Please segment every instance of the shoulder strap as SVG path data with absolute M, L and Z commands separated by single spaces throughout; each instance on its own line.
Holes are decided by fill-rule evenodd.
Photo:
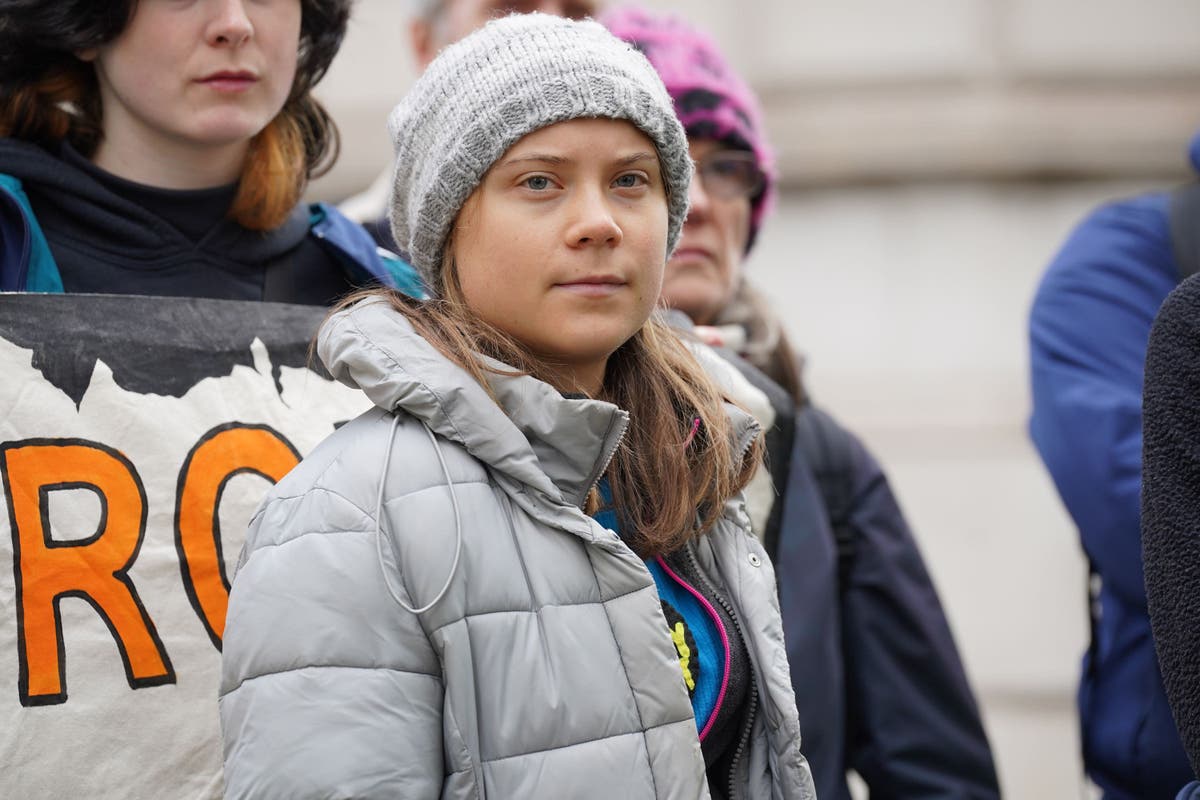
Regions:
M 802 450 L 810 466 L 826 508 L 838 555 L 839 574 L 844 580 L 855 557 L 855 539 L 850 520 L 854 499 L 854 477 L 852 440 L 848 432 L 827 415 L 808 403 L 798 410 L 795 421 L 796 446 Z
M 1172 192 L 1169 203 L 1169 226 L 1173 252 L 1179 270 L 1181 281 L 1200 271 L 1200 182 L 1192 182 L 1176 189 Z
M 361 286 L 377 284 L 393 288 L 417 299 L 426 297 L 427 293 L 419 275 L 409 263 L 397 255 L 377 246 L 364 227 L 342 215 L 335 207 L 322 203 L 309 206 L 310 233 L 337 257 L 351 283 Z
M 20 180 L 10 175 L 0 173 L 0 291 L 19 291 L 60 293 L 64 291 L 59 270 Z

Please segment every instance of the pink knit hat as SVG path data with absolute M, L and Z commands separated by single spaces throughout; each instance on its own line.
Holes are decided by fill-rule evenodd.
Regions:
M 615 35 L 641 50 L 659 74 L 674 102 L 676 113 L 690 138 L 715 140 L 734 148 L 750 151 L 766 177 L 763 188 L 751 199 L 752 217 L 746 251 L 753 245 L 762 220 L 773 209 L 776 177 L 773 153 L 766 139 L 759 104 L 749 87 L 731 68 L 710 36 L 676 16 L 662 15 L 631 7 L 619 7 L 601 16 L 600 21 Z

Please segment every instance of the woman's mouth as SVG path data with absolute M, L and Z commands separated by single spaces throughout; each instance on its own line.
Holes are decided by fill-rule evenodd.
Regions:
M 253 73 L 246 71 L 220 71 L 201 78 L 198 82 L 216 91 L 226 93 L 236 93 L 248 90 L 257 83 L 258 77 Z
M 709 261 L 713 260 L 713 256 L 711 252 L 704 248 L 683 246 L 676 249 L 672 255 L 670 260 L 673 262 L 679 262 L 698 261 L 702 260 Z
M 628 285 L 625 281 L 615 276 L 605 275 L 590 276 L 576 280 L 554 284 L 556 287 L 581 296 L 601 298 L 611 296 Z

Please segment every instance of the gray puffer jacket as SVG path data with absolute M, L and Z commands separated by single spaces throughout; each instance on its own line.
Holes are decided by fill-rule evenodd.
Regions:
M 224 641 L 220 705 L 228 798 L 701 798 L 709 795 L 692 709 L 651 576 L 642 562 L 619 538 L 580 510 L 587 493 L 606 467 L 628 424 L 628 414 L 606 402 L 564 398 L 547 384 L 528 377 L 495 376 L 491 383 L 502 410 L 475 381 L 416 334 L 403 316 L 374 299 L 336 315 L 320 333 L 320 355 L 337 379 L 364 390 L 378 407 L 338 429 L 271 491 L 252 523 L 231 591 Z M 702 570 L 734 602 L 754 667 L 753 717 L 736 762 L 735 797 L 811 799 L 813 792 L 791 689 L 772 569 L 758 542 L 747 531 L 744 504 L 731 502 L 714 530 L 690 546 Z M 739 413 L 736 426 L 748 442 L 753 423 Z

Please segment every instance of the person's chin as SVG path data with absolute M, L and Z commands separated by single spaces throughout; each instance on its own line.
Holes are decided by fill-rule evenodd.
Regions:
M 640 329 L 642 325 L 625 324 L 581 327 L 573 330 L 565 331 L 560 341 L 561 351 L 573 360 L 589 360 L 606 358 L 618 349 Z
M 233 108 L 224 113 L 211 115 L 206 119 L 200 120 L 197 124 L 192 138 L 199 143 L 211 147 L 220 147 L 247 142 L 265 128 L 273 118 L 261 113 L 247 113 Z

